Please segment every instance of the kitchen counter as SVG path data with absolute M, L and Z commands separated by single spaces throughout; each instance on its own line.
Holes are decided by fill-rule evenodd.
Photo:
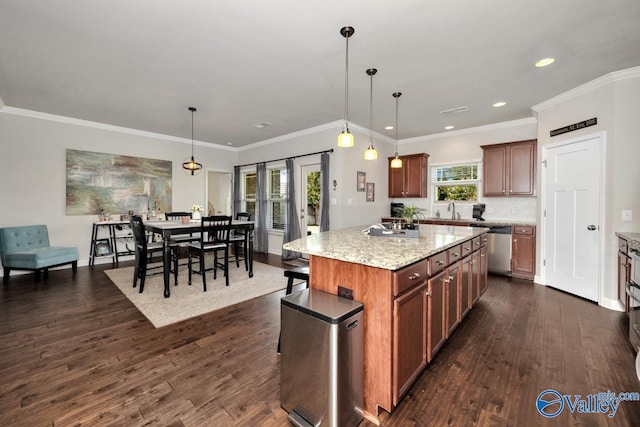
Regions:
M 634 232 L 615 232 L 615 235 L 628 241 L 629 242 L 639 242 L 640 245 L 640 233 Z
M 528 225 L 536 226 L 536 221 L 496 220 L 491 220 L 479 221 L 475 219 L 458 219 L 436 218 L 424 218 L 415 221 L 421 224 L 440 224 L 462 226 L 468 226 L 472 224 L 475 226 L 484 226 L 488 227 L 501 226 Z M 402 218 L 383 217 L 381 218 L 382 222 L 392 222 L 402 220 Z
M 390 270 L 396 270 L 449 248 L 487 232 L 487 228 L 481 227 L 449 226 L 420 224 L 418 238 L 375 236 L 366 235 L 361 231 L 369 226 L 362 226 L 330 231 L 312 235 L 284 244 L 283 248 L 289 250 L 322 257 Z
M 330 231 L 308 236 L 283 245 L 284 249 L 309 254 L 309 288 L 354 299 L 364 305 L 364 338 L 363 361 L 364 366 L 363 415 L 376 425 L 380 425 L 380 410 L 392 411 L 478 299 L 487 288 L 488 247 L 487 228 L 425 224 L 419 226 L 419 237 L 370 236 L 361 232 L 367 225 Z

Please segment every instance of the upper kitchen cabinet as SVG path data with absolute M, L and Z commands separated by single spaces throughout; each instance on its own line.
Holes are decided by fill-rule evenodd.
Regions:
M 390 167 L 391 161 L 395 157 L 388 157 L 388 167 L 389 185 L 388 196 L 391 198 L 420 198 L 427 197 L 427 168 L 429 155 L 424 153 L 400 156 L 402 160 L 402 168 L 395 169 Z
M 537 139 L 517 142 L 482 146 L 483 152 L 483 195 L 491 197 L 500 196 L 535 196 L 536 164 Z

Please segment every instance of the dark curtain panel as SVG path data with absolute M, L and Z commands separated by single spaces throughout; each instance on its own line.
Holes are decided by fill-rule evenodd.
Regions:
M 268 211 L 267 186 L 267 182 L 266 163 L 259 163 L 257 166 L 257 177 L 256 202 L 257 206 L 256 213 L 255 248 L 255 252 L 268 253 L 268 243 L 267 220 Z
M 320 232 L 329 231 L 330 227 L 329 213 L 330 203 L 330 195 L 329 191 L 330 187 L 329 182 L 329 174 L 330 158 L 329 153 L 321 153 L 321 205 Z
M 287 174 L 287 221 L 286 228 L 284 232 L 283 243 L 286 243 L 297 239 L 301 237 L 298 213 L 297 214 L 296 204 L 295 187 L 294 176 L 293 159 L 287 159 L 285 162 Z M 282 259 L 296 259 L 300 257 L 301 253 L 282 249 Z
M 241 205 L 240 182 L 240 166 L 234 166 L 233 187 L 233 211 L 234 217 L 239 212 L 241 212 Z

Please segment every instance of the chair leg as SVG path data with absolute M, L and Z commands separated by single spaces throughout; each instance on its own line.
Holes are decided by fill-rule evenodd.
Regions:
M 236 267 L 239 268 L 239 244 L 236 242 L 233 243 L 234 249 L 234 254 L 236 263 Z
M 224 263 L 224 267 L 225 283 L 228 288 L 229 284 L 229 249 L 228 245 L 225 249 L 224 254 L 225 258 Z M 237 254 L 236 256 L 236 262 L 237 260 Z
M 139 293 L 143 293 L 144 285 L 146 277 L 147 269 L 147 261 L 146 257 L 141 257 L 141 263 L 139 273 L 140 271 L 140 284 Z
M 286 295 L 288 295 L 292 293 L 292 288 L 294 279 L 293 277 L 289 277 L 288 279 L 286 291 Z
M 192 280 L 192 254 L 190 249 L 188 259 L 188 285 L 191 286 Z
M 4 270 L 3 277 L 3 284 L 7 284 L 8 282 L 9 277 L 10 273 L 10 268 L 8 267 L 4 267 L 3 270 Z
M 72 264 L 72 271 L 74 275 L 77 271 L 77 261 L 73 261 Z
M 200 253 L 199 258 L 200 270 L 202 278 L 203 284 L 203 291 L 206 292 L 206 268 L 204 260 L 204 253 Z

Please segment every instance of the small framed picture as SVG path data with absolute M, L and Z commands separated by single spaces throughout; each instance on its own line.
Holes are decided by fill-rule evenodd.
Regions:
M 366 184 L 366 201 L 369 202 L 374 202 L 375 200 L 375 184 L 371 182 L 367 183 Z
M 111 246 L 109 239 L 104 238 L 106 239 L 99 239 L 95 241 L 95 252 L 96 256 L 100 256 L 111 255 L 112 251 Z
M 366 179 L 366 173 L 361 171 L 357 171 L 357 191 L 359 192 L 363 192 L 365 191 Z

